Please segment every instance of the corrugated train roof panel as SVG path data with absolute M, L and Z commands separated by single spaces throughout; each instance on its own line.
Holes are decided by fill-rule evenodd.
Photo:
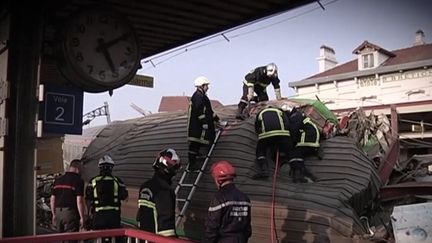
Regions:
M 318 179 L 315 183 L 299 184 L 292 183 L 287 172 L 278 174 L 275 204 L 277 233 L 282 242 L 300 242 L 305 238 L 316 239 L 320 242 L 326 238 L 331 242 L 339 242 L 343 239 L 347 240 L 355 235 L 363 235 L 365 231 L 359 219 L 359 215 L 375 196 L 379 188 L 379 181 L 375 166 L 357 146 L 351 138 L 338 136 L 322 143 L 324 154 L 322 161 L 312 156 L 306 162 L 306 166 Z M 123 209 L 123 215 L 134 220 L 137 208 L 137 190 L 142 183 L 153 175 L 152 166 L 156 153 L 166 147 L 172 147 L 179 153 L 185 168 L 187 161 L 186 112 L 177 112 L 173 113 L 160 113 L 107 126 L 91 144 L 84 155 L 86 174 L 86 180 L 97 174 L 97 159 L 108 152 L 116 162 L 114 173 L 122 179 L 130 189 L 131 197 Z M 254 132 L 253 119 L 238 121 L 234 120 L 236 106 L 219 108 L 215 110 L 223 120 L 229 120 L 230 124 L 223 133 L 214 151 L 210 163 L 222 159 L 231 161 L 237 169 L 238 176 L 235 181 L 239 188 L 251 197 L 253 205 L 252 215 L 253 235 L 249 242 L 266 242 L 270 237 L 270 217 L 272 186 L 272 180 L 260 181 L 250 179 L 254 172 L 255 150 L 257 138 Z M 208 205 L 216 189 L 210 175 L 206 173 L 200 182 L 184 221 L 178 229 L 191 237 L 199 237 L 202 231 Z M 174 184 L 179 179 L 179 175 L 174 178 Z

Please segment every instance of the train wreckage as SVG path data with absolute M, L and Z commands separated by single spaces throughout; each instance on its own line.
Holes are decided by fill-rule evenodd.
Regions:
M 283 100 L 264 103 L 249 110 L 250 119 L 235 120 L 235 106 L 225 106 L 214 109 L 220 118 L 228 122 L 211 156 L 209 163 L 222 159 L 231 161 L 237 169 L 237 177 L 235 181 L 239 188 L 249 196 L 252 202 L 252 228 L 253 234 L 249 242 L 268 242 L 271 234 L 275 234 L 279 242 L 393 242 L 396 237 L 392 213 L 395 206 L 416 204 L 428 202 L 432 193 L 431 173 L 432 155 L 417 155 L 404 162 L 398 160 L 399 145 L 398 138 L 392 135 L 389 119 L 384 115 L 367 114 L 359 108 L 340 120 L 318 100 Z M 134 225 L 137 208 L 137 192 L 141 183 L 151 177 L 153 173 L 152 164 L 156 153 L 166 147 L 174 147 L 183 159 L 183 169 L 187 163 L 187 146 L 186 133 L 187 115 L 186 111 L 153 114 L 145 117 L 110 123 L 99 130 L 82 157 L 85 167 L 83 176 L 86 181 L 98 173 L 97 160 L 107 153 L 117 162 L 113 173 L 121 178 L 128 187 L 130 196 L 128 202 L 123 204 L 122 211 L 123 222 Z M 256 135 L 254 131 L 254 114 L 263 107 L 271 105 L 280 106 L 284 104 L 300 107 L 321 129 L 329 122 L 335 125 L 333 132 L 327 132 L 327 137 L 321 141 L 320 156 L 307 157 L 306 166 L 316 177 L 316 182 L 309 183 L 294 184 L 286 171 L 278 171 L 273 199 L 272 196 L 273 180 L 251 180 L 252 175 L 257 169 L 254 162 L 255 158 Z M 216 189 L 207 171 L 203 176 L 193 197 L 189 208 L 177 229 L 177 233 L 182 237 L 194 240 L 201 238 L 209 202 Z M 432 235 L 427 235 L 428 229 L 423 229 L 423 238 L 431 240 Z M 180 175 L 174 177 L 174 183 L 178 183 Z M 409 234 L 409 228 L 405 227 L 404 234 Z

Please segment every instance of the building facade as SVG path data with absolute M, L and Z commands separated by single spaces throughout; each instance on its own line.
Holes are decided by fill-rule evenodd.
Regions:
M 322 101 L 335 113 L 341 115 L 346 114 L 361 106 L 367 113 L 372 111 L 376 114 L 385 114 L 390 116 L 391 106 L 395 108 L 398 115 L 397 133 L 401 141 L 401 159 L 405 159 L 415 154 L 421 154 L 432 153 L 432 44 L 424 41 L 425 36 L 423 31 L 419 30 L 416 34 L 413 46 L 401 49 L 390 51 L 372 43 L 365 41 L 352 52 L 358 58 L 337 66 L 334 49 L 326 46 L 321 46 L 320 55 L 318 59 L 320 73 L 302 80 L 289 83 L 296 93 L 298 98 L 318 98 Z

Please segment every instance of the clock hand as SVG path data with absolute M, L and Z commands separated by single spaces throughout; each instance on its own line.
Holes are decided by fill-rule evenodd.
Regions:
M 127 34 L 124 34 L 107 42 L 104 42 L 102 46 L 99 46 L 95 49 L 99 52 L 101 48 L 105 48 L 107 49 L 112 46 L 123 40 L 126 40 L 130 35 L 130 33 L 125 33 Z
M 102 53 L 107 61 L 110 68 L 113 74 L 115 71 L 115 69 L 113 61 L 111 56 L 108 50 L 106 43 L 105 43 L 103 38 L 98 38 L 98 45 L 96 49 L 97 52 L 102 52 Z

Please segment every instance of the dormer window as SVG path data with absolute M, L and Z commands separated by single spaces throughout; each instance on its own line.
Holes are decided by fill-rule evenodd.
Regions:
M 395 56 L 393 53 L 386 50 L 378 46 L 373 44 L 366 41 L 365 40 L 362 44 L 353 51 L 353 54 L 355 54 L 359 57 L 357 58 L 358 62 L 358 70 L 362 70 L 376 68 L 380 66 L 383 63 L 390 58 Z
M 374 57 L 373 53 L 368 53 L 370 54 L 363 54 L 362 57 L 362 63 L 363 69 L 372 68 L 374 67 Z

